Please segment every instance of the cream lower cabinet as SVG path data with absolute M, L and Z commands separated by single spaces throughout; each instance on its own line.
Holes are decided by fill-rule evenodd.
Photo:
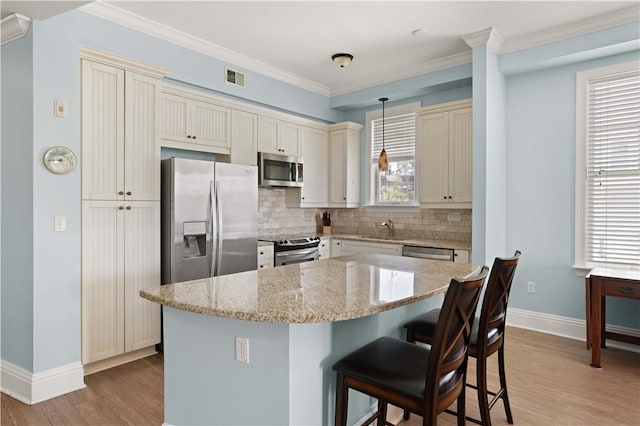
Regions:
M 420 202 L 424 207 L 439 208 L 471 208 L 472 198 L 472 158 L 473 152 L 472 141 L 472 117 L 471 100 L 464 100 L 423 108 L 417 112 L 417 155 L 419 179 L 419 196 Z
M 343 240 L 342 243 L 342 255 L 359 254 L 377 254 L 402 255 L 402 245 L 382 243 L 366 242 Z
M 331 242 L 330 238 L 321 238 L 318 248 L 319 252 L 319 259 L 326 259 L 331 257 Z
M 109 201 L 82 201 L 82 362 L 87 364 L 155 345 L 161 341 L 160 318 L 160 305 L 139 297 L 140 289 L 160 287 L 160 203 L 156 201 L 137 201 L 131 202 Z
M 274 248 L 273 244 L 269 245 L 263 246 L 258 246 L 257 251 L 257 269 L 266 269 L 274 267 Z

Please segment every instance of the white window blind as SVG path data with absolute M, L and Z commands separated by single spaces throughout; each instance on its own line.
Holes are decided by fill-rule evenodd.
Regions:
M 402 160 L 415 157 L 415 113 L 410 113 L 389 117 L 385 117 L 384 136 L 384 146 L 390 161 Z M 383 147 L 382 138 L 382 119 L 372 120 L 373 134 L 373 140 L 372 159 L 376 161 Z
M 592 263 L 616 264 L 636 266 L 640 265 L 640 74 L 636 71 L 589 79 L 587 85 L 586 185 L 585 192 L 586 211 L 585 224 L 585 261 Z

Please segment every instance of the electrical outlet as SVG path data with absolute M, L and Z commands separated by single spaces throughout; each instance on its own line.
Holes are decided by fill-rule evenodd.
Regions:
M 527 284 L 528 293 L 533 294 L 535 293 L 535 287 L 536 283 L 532 281 L 528 281 Z
M 241 362 L 249 363 L 249 339 L 244 337 L 237 337 L 237 335 L 235 339 L 236 355 L 235 360 Z

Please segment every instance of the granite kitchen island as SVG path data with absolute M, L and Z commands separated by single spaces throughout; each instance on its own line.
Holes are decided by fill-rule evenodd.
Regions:
M 384 255 L 353 255 L 162 286 L 158 289 L 141 292 L 142 297 L 163 305 L 164 326 L 165 425 L 205 424 L 210 425 L 324 425 L 333 424 L 335 376 L 331 366 L 340 357 L 382 335 L 403 337 L 402 324 L 427 309 L 440 305 L 444 293 L 452 277 L 462 278 L 479 271 L 480 266 Z M 369 413 L 375 400 L 356 393 L 350 395 L 349 421 L 353 423 Z M 249 363 L 236 361 L 235 337 L 249 338 Z

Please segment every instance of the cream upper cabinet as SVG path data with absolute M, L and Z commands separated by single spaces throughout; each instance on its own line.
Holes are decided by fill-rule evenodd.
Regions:
M 159 166 L 160 154 L 158 142 L 157 116 L 159 92 L 158 79 L 149 77 L 115 67 L 83 60 L 82 65 L 83 88 L 82 93 L 82 198 L 98 200 L 159 200 L 160 191 L 159 182 Z
M 287 189 L 285 195 L 286 205 L 290 207 L 299 207 L 318 208 L 327 206 L 328 200 L 328 157 L 329 153 L 328 142 L 328 134 L 326 130 L 303 126 L 300 126 L 301 144 L 301 155 L 304 163 L 304 184 L 302 188 L 295 188 Z
M 417 153 L 419 180 L 419 195 L 420 203 L 427 207 L 460 208 L 471 208 L 472 193 L 472 117 L 471 100 L 464 100 L 421 109 L 417 114 Z
M 360 134 L 362 126 L 356 123 L 347 122 L 333 125 L 329 127 L 329 207 L 358 207 L 360 204 Z
M 174 93 L 162 92 L 161 96 L 160 117 L 160 136 L 163 146 L 228 154 L 230 147 L 230 133 L 231 109 L 208 101 L 205 97 L 196 98 L 197 94 L 190 97 L 190 92 L 183 95 Z
M 82 340 L 83 344 L 82 361 L 86 364 L 154 345 L 160 342 L 160 306 L 139 297 L 139 290 L 160 287 L 160 203 L 156 201 L 83 201 L 82 206 Z
M 300 155 L 300 131 L 298 125 L 266 116 L 260 115 L 258 121 L 258 151 L 284 155 Z
M 238 110 L 231 110 L 231 163 L 249 165 L 257 165 L 257 124 L 258 116 L 255 114 Z

